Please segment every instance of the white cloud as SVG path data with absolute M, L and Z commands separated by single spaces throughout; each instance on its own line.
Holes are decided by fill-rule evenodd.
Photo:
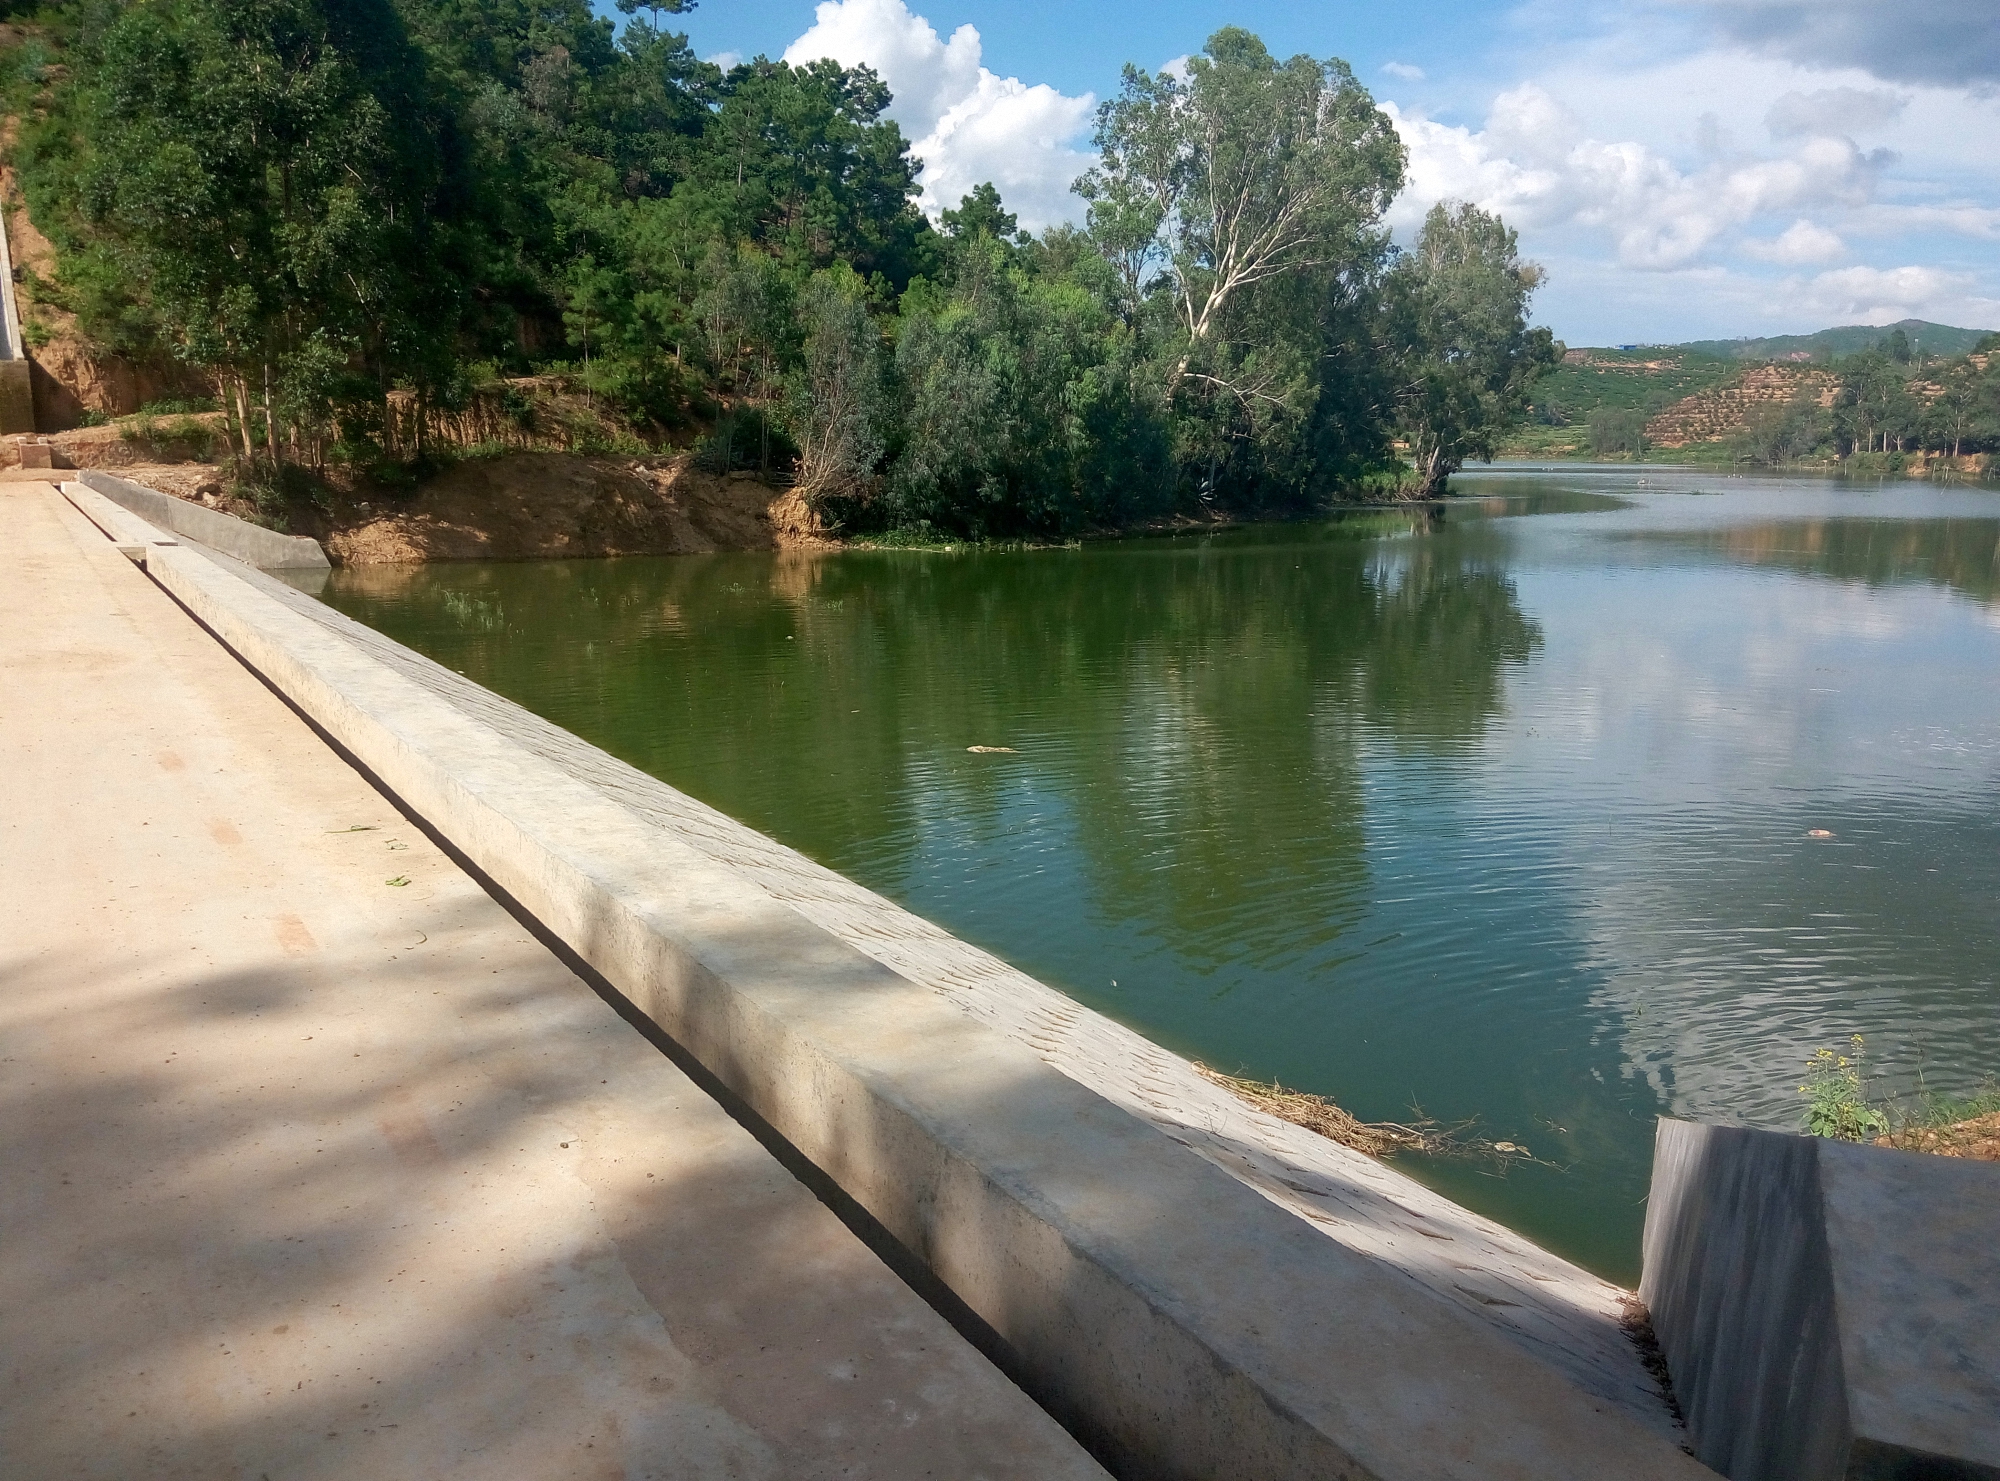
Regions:
M 1886 90 L 1837 87 L 1810 92 L 1792 91 L 1777 98 L 1765 118 L 1772 137 L 1780 139 L 1805 135 L 1847 136 L 1882 129 L 1897 120 L 1909 105 L 1909 97 Z
M 1853 230 L 1876 234 L 1898 234 L 1914 231 L 1943 231 L 1984 241 L 2000 241 L 2000 209 L 1960 203 L 1949 205 L 1876 205 L 1857 216 Z
M 723 51 L 703 59 L 716 66 L 726 73 L 742 63 L 743 59 L 742 54 L 736 51 Z
M 1825 272 L 1807 281 L 1787 286 L 1802 308 L 1836 322 L 1882 325 L 1913 317 L 1975 325 L 2000 319 L 2000 302 L 1976 296 L 1973 275 L 1916 265 L 1884 269 L 1859 265 Z
M 1838 234 L 1802 218 L 1777 237 L 1769 240 L 1747 240 L 1742 245 L 1742 250 L 1753 258 L 1789 266 L 1802 266 L 1833 261 L 1845 253 L 1845 245 Z
M 1580 122 L 1546 90 L 1531 82 L 1496 97 L 1482 131 L 1445 125 L 1384 103 L 1410 152 L 1409 184 L 1391 214 L 1393 223 L 1407 228 L 1439 199 L 1466 199 L 1498 212 L 1518 227 L 1580 226 L 1610 234 L 1621 266 L 1646 270 L 1669 270 L 1690 266 L 1728 232 L 1767 214 L 1829 204 L 1856 206 L 1866 203 L 1887 155 L 1865 155 L 1849 140 L 1817 136 L 1804 139 L 1779 158 L 1724 156 L 1689 174 L 1642 142 L 1603 142 L 1589 137 Z
M 814 25 L 787 48 L 782 59 L 794 64 L 828 56 L 847 66 L 866 64 L 883 76 L 894 96 L 889 113 L 914 141 L 913 151 L 923 162 L 921 207 L 932 215 L 954 206 L 974 185 L 991 180 L 1024 226 L 1033 229 L 1080 214 L 1068 187 L 1095 159 L 1073 147 L 1090 123 L 1096 101 L 1092 95 L 1069 97 L 1050 87 L 997 76 L 983 66 L 980 33 L 970 24 L 962 25 L 946 40 L 901 0 L 827 0 L 816 7 Z
M 1992 0 L 1914 0 L 1889 8 L 1874 0 L 1639 0 L 1607 9 L 1595 0 L 1537 0 L 1508 12 L 1519 36 L 1452 62 L 1429 60 L 1424 108 L 1390 109 L 1412 152 L 1412 185 L 1393 213 L 1401 237 L 1437 197 L 1468 198 L 1500 210 L 1521 233 L 1523 251 L 1552 271 L 1537 310 L 1573 345 L 1807 331 L 1897 298 L 1811 287 L 1817 272 L 1864 263 L 1886 273 L 1912 263 L 1974 276 L 1974 286 L 1945 293 L 1922 316 L 1962 324 L 2000 323 L 1988 301 L 2000 295 L 2000 156 L 2000 86 L 1967 81 L 1965 69 L 1870 48 L 1791 45 L 1833 34 L 1805 13 L 1818 7 L 1854 23 L 1875 15 L 1878 31 L 1954 35 L 1975 53 L 2000 41 Z M 1848 256 L 1813 259 L 1790 229 L 1801 217 L 1843 240 Z M 1985 16 L 1983 35 L 1930 24 L 1943 12 L 1969 5 Z M 1791 41 L 1725 20 L 1723 11 L 1764 12 Z
M 1424 69 L 1418 66 L 1398 61 L 1390 61 L 1382 66 L 1380 70 L 1384 73 L 1397 78 L 1410 81 L 1424 80 L 1426 76 Z

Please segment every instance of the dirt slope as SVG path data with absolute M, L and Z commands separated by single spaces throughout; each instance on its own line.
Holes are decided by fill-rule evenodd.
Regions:
M 365 490 L 337 501 L 331 513 L 296 523 L 295 530 L 319 537 L 336 563 L 356 566 L 444 560 L 503 560 L 770 549 L 782 544 L 816 543 L 815 528 L 796 495 L 741 476 L 720 478 L 694 470 L 685 456 L 657 465 L 632 460 L 548 452 L 523 452 L 463 463 L 423 486 L 413 498 L 369 497 Z

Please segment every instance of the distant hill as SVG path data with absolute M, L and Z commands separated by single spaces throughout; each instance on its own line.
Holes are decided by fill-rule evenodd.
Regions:
M 1536 384 L 1529 421 L 1510 434 L 1507 456 L 1573 456 L 1589 445 L 1589 420 L 1599 411 L 1635 414 L 1645 419 L 1648 440 L 1659 448 L 1712 443 L 1739 430 L 1760 403 L 1788 400 L 1796 388 L 1790 380 L 1761 376 L 1766 361 L 1807 374 L 1806 364 L 1870 349 L 1900 328 L 1918 353 L 1933 359 L 1967 353 L 1990 332 L 1911 320 L 1885 326 L 1842 326 L 1813 334 L 1692 342 L 1674 345 L 1567 348 L 1560 365 Z M 1823 399 L 1828 389 L 1814 380 L 1812 390 Z
M 1536 384 L 1531 420 L 1542 429 L 1526 434 L 1528 441 L 1554 449 L 1577 438 L 1591 414 L 1601 409 L 1635 412 L 1648 418 L 1687 396 L 1723 384 L 1742 373 L 1743 363 L 1678 347 L 1636 350 L 1581 348 L 1568 350 L 1561 365 Z
M 1813 334 L 1688 342 L 1670 348 L 1726 359 L 1755 361 L 1851 354 L 1874 346 L 1900 328 L 1917 351 L 1930 356 L 1953 356 L 1968 352 L 1991 331 L 1955 327 L 1912 319 L 1885 326 L 1856 325 L 1831 328 Z

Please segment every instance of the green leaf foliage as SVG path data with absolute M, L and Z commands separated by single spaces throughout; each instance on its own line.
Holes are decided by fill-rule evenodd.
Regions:
M 721 72 L 664 26 L 689 0 L 618 0 L 619 21 L 578 0 L 76 0 L 37 11 L 0 71 L 0 85 L 28 121 L 18 159 L 34 214 L 60 252 L 56 279 L 30 286 L 101 349 L 178 369 L 229 413 L 229 443 L 245 464 L 424 458 L 426 430 L 496 377 L 565 376 L 654 445 L 700 443 L 705 464 L 789 481 L 840 526 L 955 538 L 1062 537 L 1187 514 L 1304 512 L 1360 491 L 1435 490 L 1462 459 L 1488 452 L 1553 354 L 1524 314 L 1538 275 L 1496 217 L 1442 207 L 1406 252 L 1383 225 L 1405 165 L 1396 131 L 1342 61 L 1274 56 L 1246 30 L 1219 30 L 1178 76 L 1131 69 L 1098 118 L 1099 164 L 1078 182 L 1085 223 L 1027 234 L 990 182 L 929 222 L 917 208 L 919 168 L 872 70 L 758 58 Z

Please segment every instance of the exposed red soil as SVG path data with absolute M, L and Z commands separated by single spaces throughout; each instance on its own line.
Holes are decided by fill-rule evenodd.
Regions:
M 821 543 L 813 520 L 797 495 L 742 476 L 719 477 L 697 471 L 686 454 L 662 461 L 523 451 L 461 463 L 406 498 L 363 491 L 336 500 L 330 515 L 294 522 L 294 532 L 317 535 L 336 564 L 356 566 L 451 560 L 504 560 L 773 549 L 781 545 Z
M 1896 1132 L 1876 1138 L 1876 1145 L 1966 1159 L 2000 1161 L 2000 1111 L 1950 1125 Z

